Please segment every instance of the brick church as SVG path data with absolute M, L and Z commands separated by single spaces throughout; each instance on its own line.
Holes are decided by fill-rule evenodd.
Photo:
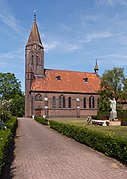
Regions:
M 25 117 L 31 117 L 32 115 L 36 116 L 57 117 L 81 117 L 85 116 L 92 115 L 92 116 L 97 114 L 97 110 L 99 98 L 98 92 L 100 88 L 100 78 L 98 75 L 98 66 L 97 61 L 93 73 L 73 71 L 64 70 L 44 69 L 44 48 L 40 37 L 38 28 L 36 20 L 36 16 L 34 16 L 34 21 L 32 27 L 31 32 L 29 36 L 25 51 Z

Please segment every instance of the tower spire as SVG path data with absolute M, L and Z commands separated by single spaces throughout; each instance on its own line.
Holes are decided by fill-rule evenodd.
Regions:
M 36 10 L 34 10 L 34 21 L 32 27 L 31 32 L 28 39 L 27 45 L 29 45 L 35 43 L 36 43 L 42 46 L 42 44 L 39 32 L 36 20 Z
M 96 60 L 95 69 L 94 67 L 95 74 L 98 74 L 99 66 L 98 68 L 97 58 Z

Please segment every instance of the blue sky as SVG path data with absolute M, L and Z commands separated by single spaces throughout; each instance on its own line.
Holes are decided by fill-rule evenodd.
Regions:
M 33 21 L 33 12 L 35 8 L 37 11 L 37 21 L 40 33 L 45 50 L 45 68 L 56 69 L 61 69 L 92 72 L 95 65 L 95 60 L 98 59 L 99 69 L 99 75 L 101 76 L 106 69 L 111 69 L 114 67 L 125 67 L 125 74 L 127 77 L 127 0 L 35 0 L 0 0 L 0 72 L 13 72 L 22 83 L 22 88 L 24 92 L 24 81 L 25 47 L 31 28 Z

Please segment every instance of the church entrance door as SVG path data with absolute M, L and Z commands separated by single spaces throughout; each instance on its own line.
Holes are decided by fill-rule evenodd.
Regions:
M 36 109 L 35 112 L 35 116 L 40 117 L 41 117 L 41 109 Z

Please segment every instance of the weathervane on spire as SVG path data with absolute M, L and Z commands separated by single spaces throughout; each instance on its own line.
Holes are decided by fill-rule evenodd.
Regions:
M 34 21 L 36 21 L 36 10 L 32 11 L 34 12 Z
M 98 73 L 99 68 L 98 65 L 97 60 L 96 58 L 96 62 L 94 70 L 97 75 Z

